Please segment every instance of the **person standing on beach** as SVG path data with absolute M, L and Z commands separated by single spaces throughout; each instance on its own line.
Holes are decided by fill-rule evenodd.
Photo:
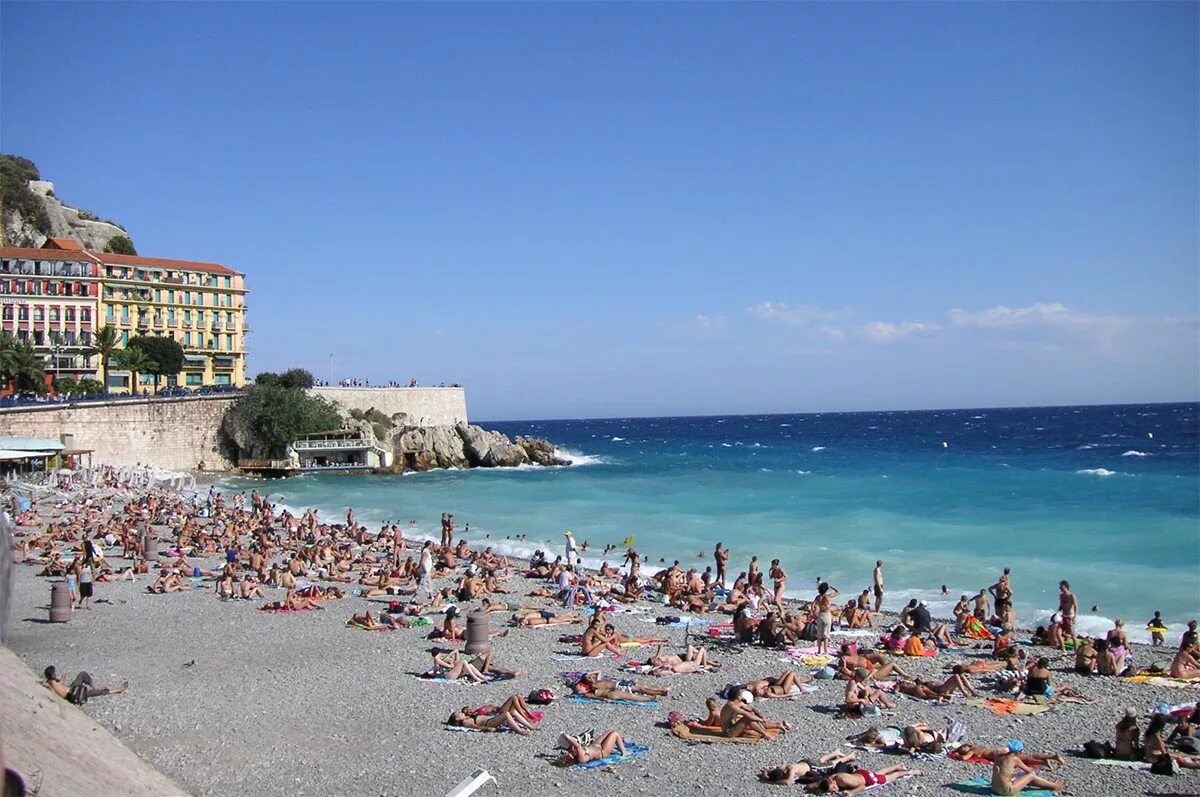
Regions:
M 783 613 L 784 609 L 782 601 L 787 579 L 786 571 L 782 568 L 778 559 L 774 559 L 771 564 L 770 575 L 774 583 L 774 603 Z
M 884 590 L 883 563 L 881 560 L 877 560 L 873 573 L 874 612 L 879 613 L 882 609 Z
M 989 603 L 986 589 L 981 589 L 974 600 L 974 616 L 979 622 L 984 623 L 989 619 L 988 615 Z
M 423 587 L 426 591 L 427 598 L 432 598 L 432 585 L 431 581 L 433 568 L 432 550 L 432 542 L 427 540 L 424 544 L 421 553 L 418 571 L 417 596 Z
M 448 513 L 443 513 L 441 520 L 441 544 L 443 548 L 450 548 L 453 544 L 453 515 Z
M 568 566 L 577 564 L 579 560 L 577 545 L 571 530 L 564 531 L 566 562 Z
M 760 582 L 761 576 L 759 572 L 759 565 L 757 556 L 752 556 L 751 560 L 748 567 L 748 584 L 752 586 L 756 585 Z
M 831 639 L 832 621 L 831 601 L 840 593 L 837 589 L 833 588 L 826 582 L 821 582 L 818 586 L 818 592 L 813 602 L 813 607 L 817 614 L 817 655 L 828 653 L 828 645 Z
M 1061 615 L 1062 632 L 1065 639 L 1075 640 L 1075 626 L 1078 613 L 1078 601 L 1076 596 L 1072 593 L 1068 581 L 1063 580 L 1059 582 L 1060 593 L 1059 598 L 1059 611 Z
M 730 554 L 728 549 L 724 548 L 722 542 L 717 542 L 714 552 L 714 556 L 716 569 L 716 587 L 725 588 L 726 584 L 726 570 L 727 564 Z

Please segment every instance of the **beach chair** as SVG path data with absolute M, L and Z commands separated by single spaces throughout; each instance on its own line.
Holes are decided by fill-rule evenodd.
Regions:
M 446 794 L 446 797 L 467 797 L 474 794 L 485 784 L 490 780 L 496 788 L 497 793 L 499 793 L 499 787 L 496 779 L 485 769 L 481 768 L 476 770 L 469 776 L 460 782 Z

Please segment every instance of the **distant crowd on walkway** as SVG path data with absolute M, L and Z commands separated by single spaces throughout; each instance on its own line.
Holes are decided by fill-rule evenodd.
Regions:
M 420 386 L 417 379 L 412 379 L 406 384 L 393 380 L 389 380 L 385 383 L 372 385 L 369 379 L 347 378 L 339 381 L 337 387 L 378 388 L 399 388 L 404 387 L 415 388 Z M 461 388 L 462 384 L 457 383 L 449 384 L 442 382 L 436 386 L 442 388 Z M 316 380 L 313 386 L 322 387 L 332 386 L 330 381 Z

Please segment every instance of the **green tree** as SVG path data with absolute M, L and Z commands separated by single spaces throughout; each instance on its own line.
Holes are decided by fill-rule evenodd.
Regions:
M 3 154 L 0 158 L 0 208 L 6 221 L 12 213 L 19 213 L 23 220 L 39 232 L 47 235 L 51 232 L 50 220 L 43 201 L 28 185 L 29 181 L 39 179 L 40 175 L 35 165 L 27 159 L 19 156 Z
M 284 387 L 290 388 L 307 389 L 312 387 L 314 382 L 312 374 L 305 369 L 299 368 L 292 368 L 279 375 L 279 384 Z
M 159 377 L 167 377 L 179 374 L 183 367 L 184 353 L 182 346 L 172 338 L 157 336 L 135 336 L 128 341 L 127 348 L 139 348 L 154 362 L 155 367 L 146 372 L 154 375 L 154 388 L 156 393 L 159 386 Z
M 135 346 L 129 346 L 121 351 L 118 358 L 120 366 L 130 372 L 130 395 L 136 394 L 138 387 L 138 376 L 142 373 L 153 373 L 157 365 L 143 350 Z
M 116 235 L 105 244 L 104 252 L 128 255 L 137 255 L 137 252 L 132 241 L 128 235 Z
M 279 385 L 280 381 L 279 375 L 273 372 L 259 372 L 255 378 L 255 384 L 262 386 L 275 386 Z
M 243 394 L 225 413 L 221 427 L 221 439 L 224 447 L 234 461 L 241 459 L 278 459 L 285 456 L 288 445 L 301 435 L 338 428 L 342 425 L 341 417 L 331 404 L 319 397 L 311 396 L 303 389 L 272 385 L 255 384 L 247 388 Z
M 84 351 L 87 357 L 100 355 L 100 377 L 106 393 L 108 383 L 107 379 L 109 360 L 120 351 L 120 333 L 116 328 L 110 325 L 105 325 L 96 330 L 92 340 L 92 345 Z

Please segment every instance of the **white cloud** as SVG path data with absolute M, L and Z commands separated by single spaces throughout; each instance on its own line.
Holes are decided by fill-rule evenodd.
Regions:
M 699 328 L 707 330 L 724 330 L 728 319 L 724 316 L 710 316 L 702 314 L 697 314 L 695 318 L 695 323 Z
M 845 332 L 842 329 L 828 326 L 822 326 L 817 330 L 818 334 L 826 338 L 831 341 L 839 342 L 845 340 L 846 336 Z
M 1079 316 L 1060 302 L 1051 303 L 1035 303 L 1031 306 L 1019 308 L 1010 308 L 1002 305 L 976 312 L 971 312 L 961 309 L 952 309 L 948 314 L 952 323 L 959 326 L 998 327 L 1023 326 L 1042 324 L 1064 323 Z
M 816 322 L 827 322 L 834 321 L 848 317 L 851 313 L 846 310 L 832 310 L 824 308 L 802 305 L 793 307 L 784 303 L 766 301 L 746 309 L 746 313 L 759 320 L 801 326 Z
M 913 335 L 934 333 L 942 329 L 941 325 L 929 323 L 904 321 L 897 324 L 879 321 L 874 321 L 859 327 L 859 332 L 865 337 L 875 342 L 884 343 L 896 341 Z

